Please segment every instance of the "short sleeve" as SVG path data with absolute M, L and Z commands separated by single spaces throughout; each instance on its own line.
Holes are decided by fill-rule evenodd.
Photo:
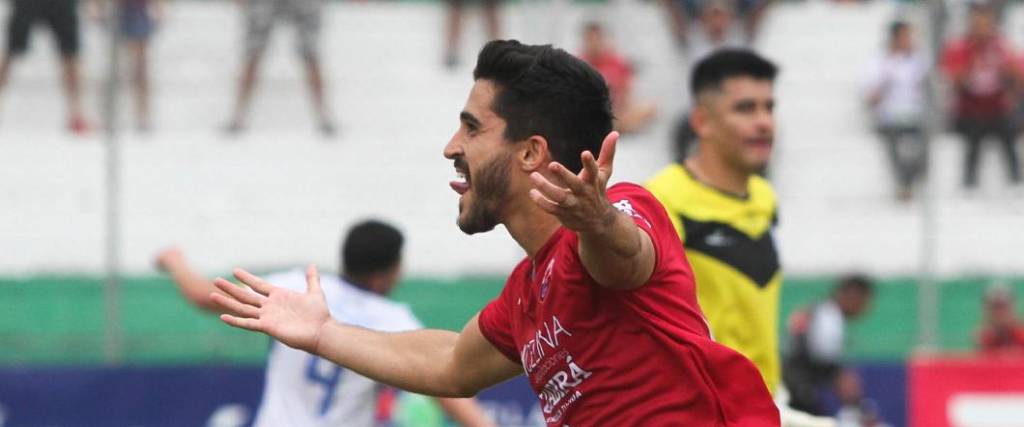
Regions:
M 511 299 L 510 283 L 508 283 L 499 296 L 486 305 L 480 313 L 478 319 L 478 326 L 483 336 L 497 349 L 509 359 L 517 364 L 521 363 L 515 344 L 513 336 L 511 311 L 512 307 L 509 300 Z
M 678 214 L 678 210 L 672 203 L 672 194 L 676 193 L 676 189 L 681 185 L 675 177 L 678 175 L 677 170 L 681 173 L 682 167 L 677 164 L 665 168 L 649 181 L 644 186 L 659 202 L 666 211 L 668 217 L 675 230 L 679 240 L 685 243 L 686 232 L 681 219 Z
M 647 190 L 634 184 L 620 183 L 609 188 L 607 195 L 608 201 L 620 212 L 630 217 L 636 225 L 650 236 L 656 253 L 655 270 L 657 270 L 662 257 L 664 245 L 666 241 L 678 242 L 679 237 L 663 205 Z

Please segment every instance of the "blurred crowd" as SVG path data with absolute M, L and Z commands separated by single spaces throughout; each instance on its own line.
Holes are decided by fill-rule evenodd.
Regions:
M 120 43 L 128 54 L 129 80 L 134 102 L 135 129 L 143 133 L 152 131 L 149 45 L 165 15 L 163 0 L 84 0 L 81 6 L 78 0 L 11 0 L 6 26 L 6 44 L 0 64 L 0 91 L 7 85 L 13 67 L 19 57 L 26 53 L 34 27 L 43 26 L 53 32 L 59 49 L 62 83 L 66 100 L 67 130 L 78 135 L 89 133 L 94 127 L 93 120 L 82 107 L 81 36 L 80 14 L 84 12 L 92 19 L 116 32 Z M 237 0 L 245 19 L 242 69 L 238 76 L 234 110 L 223 128 L 227 134 L 238 134 L 246 129 L 248 112 L 259 74 L 260 65 L 268 47 L 271 33 L 278 22 L 285 21 L 295 27 L 298 56 L 304 68 L 313 108 L 316 126 L 326 137 L 336 134 L 336 126 L 329 111 L 320 61 L 319 42 L 322 25 L 324 0 Z
M 149 47 L 167 14 L 165 0 L 10 0 L 5 24 L 6 42 L 0 62 L 0 96 L 19 58 L 28 51 L 34 27 L 43 27 L 55 36 L 60 55 L 59 63 L 66 108 L 66 127 L 72 134 L 83 135 L 95 130 L 98 113 L 83 110 L 82 102 L 81 19 L 89 19 L 117 32 L 128 58 L 126 80 L 133 98 L 134 128 L 143 133 L 153 130 Z M 247 129 L 247 116 L 258 81 L 261 61 L 266 52 L 271 32 L 281 22 L 296 29 L 295 43 L 305 74 L 313 107 L 315 126 L 326 136 L 336 135 L 337 127 L 329 108 L 319 46 L 326 0 L 235 0 L 244 18 L 244 41 L 241 47 L 242 65 L 237 78 L 234 107 L 222 130 L 229 134 L 237 134 Z M 752 44 L 771 0 L 665 0 L 660 3 L 670 24 L 673 38 L 691 65 L 716 49 L 727 47 L 746 47 Z M 618 51 L 605 26 L 599 22 L 589 22 L 581 30 L 582 49 L 578 54 L 599 69 L 612 88 L 618 127 L 625 132 L 643 131 L 655 117 L 657 109 L 653 102 L 633 98 L 634 58 Z M 441 64 L 451 70 L 463 62 L 459 55 L 467 5 L 461 0 L 446 0 Z M 480 3 L 487 39 L 502 38 L 500 6 L 498 0 L 484 0 Z
M 917 42 L 921 32 L 908 20 L 897 20 L 888 25 L 885 47 L 866 69 L 864 98 L 891 166 L 895 199 L 909 202 L 927 174 L 929 159 L 929 118 L 941 113 L 945 127 L 963 140 L 962 185 L 968 195 L 978 188 L 983 148 L 990 143 L 998 146 L 1008 180 L 1016 192 L 1021 192 L 1021 170 L 1018 143 L 1024 112 L 1024 58 L 1004 35 L 1005 2 L 994 0 L 970 0 L 964 33 L 950 35 L 938 58 L 934 58 Z M 133 100 L 134 125 L 141 133 L 152 130 L 149 45 L 165 15 L 163 0 L 11 0 L 6 25 L 6 43 L 0 62 L 0 96 L 18 59 L 27 51 L 33 26 L 45 26 L 54 33 L 60 53 L 61 83 L 66 97 L 66 127 L 75 134 L 86 134 L 95 128 L 95 115 L 83 110 L 80 53 L 80 13 L 117 29 L 128 56 L 128 79 Z M 281 20 L 296 27 L 296 44 L 309 90 L 315 127 L 325 136 L 334 136 L 338 131 L 326 94 L 319 47 L 325 0 L 237 0 L 245 19 L 242 65 L 235 90 L 233 111 L 224 123 L 224 132 L 235 135 L 248 129 L 247 117 L 271 31 Z M 659 0 L 676 43 L 690 65 L 717 49 L 729 47 L 754 47 L 772 0 Z M 619 51 L 606 28 L 599 22 L 588 22 L 581 30 L 582 50 L 577 53 L 602 73 L 611 89 L 618 129 L 624 133 L 643 132 L 659 114 L 655 102 L 638 98 L 633 90 L 636 69 L 628 51 Z M 447 0 L 442 64 L 451 68 L 460 63 L 459 50 L 465 7 L 462 0 Z M 665 118 L 677 123 L 675 135 L 676 158 L 685 158 L 695 136 L 686 116 Z M 500 9 L 497 0 L 486 0 L 481 3 L 488 38 L 502 37 Z M 929 88 L 929 77 L 936 66 L 947 89 L 948 99 L 935 99 Z
M 943 117 L 941 125 L 959 136 L 964 145 L 962 187 L 970 194 L 978 187 L 981 152 L 986 143 L 993 142 L 999 146 L 1009 182 L 1019 192 L 1021 185 L 1020 157 L 1017 145 L 1024 118 L 1024 59 L 1006 38 L 1001 24 L 1004 5 L 1000 2 L 973 1 L 968 4 L 965 31 L 949 38 L 941 50 L 937 63 L 948 100 L 930 98 L 928 87 L 931 62 L 924 50 L 915 44 L 915 28 L 906 21 L 895 21 L 888 28 L 886 48 L 871 65 L 867 74 L 866 97 L 879 135 L 884 144 L 892 166 L 897 198 L 904 201 L 911 199 L 915 188 L 925 176 L 928 160 L 927 119 L 932 111 Z M 929 110 L 930 101 L 939 107 Z

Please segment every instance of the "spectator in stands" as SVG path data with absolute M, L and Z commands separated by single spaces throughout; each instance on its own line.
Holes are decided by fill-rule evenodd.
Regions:
M 677 43 L 687 51 L 691 63 L 695 63 L 714 50 L 727 47 L 747 47 L 754 43 L 765 13 L 772 0 L 661 0 L 670 17 L 672 29 Z
M 689 65 L 687 69 L 692 70 L 698 62 L 717 50 L 731 48 L 746 48 L 753 44 L 754 32 L 765 9 L 772 0 L 662 0 L 672 19 L 672 26 L 678 44 L 683 50 Z M 673 156 L 683 160 L 692 147 L 696 136 L 689 127 L 689 112 L 675 119 L 673 135 Z M 688 98 L 686 93 L 683 98 Z
M 832 391 L 838 396 L 844 407 L 860 407 L 863 398 L 858 374 L 846 364 L 844 352 L 847 322 L 863 315 L 869 307 L 872 299 L 874 286 L 872 280 L 862 275 L 852 275 L 841 278 L 828 299 L 793 313 L 788 321 L 789 347 L 784 359 L 783 370 L 783 381 L 790 393 L 790 406 L 795 409 L 815 415 L 829 415 L 822 398 L 823 392 Z
M 445 48 L 444 65 L 451 70 L 459 64 L 459 44 L 462 32 L 464 5 L 465 0 L 445 0 L 447 11 L 447 18 L 445 30 Z M 501 33 L 499 10 L 499 0 L 481 0 L 484 11 L 484 17 L 488 40 L 500 39 Z
M 149 52 L 149 41 L 163 15 L 162 0 L 120 0 L 120 8 L 118 16 L 122 37 L 125 44 L 130 53 L 131 67 L 131 79 L 135 102 L 136 124 L 137 129 L 142 132 L 149 132 L 152 127 L 150 101 Z
M 324 0 L 238 0 L 243 4 L 247 21 L 244 64 L 239 83 L 235 109 L 227 127 L 228 134 L 236 134 L 245 129 L 247 114 L 255 84 L 259 65 L 268 45 L 270 35 L 276 21 L 282 19 L 291 20 L 297 29 L 298 49 L 306 70 L 307 81 L 311 94 L 319 132 L 329 137 L 336 133 L 336 128 L 328 112 L 318 46 L 322 21 Z
M 31 29 L 36 24 L 45 24 L 54 32 L 61 57 L 62 78 L 66 101 L 68 130 L 76 134 L 83 134 L 89 131 L 89 126 L 84 116 L 81 104 L 81 84 L 79 54 L 80 48 L 79 20 L 76 0 L 12 0 L 6 35 L 6 49 L 0 61 L 0 90 L 5 86 L 9 78 L 13 62 L 27 51 Z
M 633 70 L 628 61 L 615 50 L 609 41 L 600 23 L 593 22 L 586 25 L 584 31 L 583 50 L 581 58 L 595 68 L 603 77 L 608 85 L 614 117 L 614 128 L 622 133 L 629 133 L 639 131 L 654 118 L 657 110 L 653 103 L 633 99 L 632 92 Z
M 956 102 L 954 118 L 957 130 L 964 138 L 966 149 L 963 184 L 968 191 L 976 188 L 979 157 L 981 145 L 986 137 L 994 135 L 1002 145 L 1010 180 L 1014 185 L 1022 182 L 1016 141 L 1016 129 L 1012 121 L 1016 92 L 1021 82 L 1021 73 L 1010 47 L 999 33 L 993 8 L 988 3 L 971 3 L 967 35 L 948 44 L 943 51 L 942 65 L 955 91 Z
M 1024 326 L 1017 317 L 1015 310 L 1015 299 L 1011 288 L 1004 284 L 998 283 L 987 289 L 984 299 L 985 316 L 982 326 L 978 332 L 976 337 L 978 349 L 986 354 L 1013 354 L 1024 355 Z
M 890 25 L 888 46 L 885 53 L 876 59 L 870 67 L 867 84 L 867 101 L 872 110 L 876 126 L 885 144 L 896 176 L 897 188 L 897 199 L 907 202 L 912 196 L 912 186 L 922 177 L 927 165 L 927 142 L 925 138 L 923 121 L 925 105 L 927 75 L 929 68 L 928 62 L 922 53 L 915 48 L 910 25 L 904 21 L 896 21 Z
M 136 127 L 139 132 L 149 132 L 152 127 L 150 111 L 150 85 L 148 52 L 149 41 L 164 13 L 163 0 L 116 0 L 117 7 L 113 16 L 118 25 L 122 40 L 129 52 L 131 65 L 130 76 L 135 103 Z M 98 18 L 106 17 L 108 13 L 107 7 L 111 0 L 92 0 L 94 15 Z

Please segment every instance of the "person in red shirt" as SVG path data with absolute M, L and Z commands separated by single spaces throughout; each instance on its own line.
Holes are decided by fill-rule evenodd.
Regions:
M 466 234 L 488 232 L 501 223 L 528 255 L 515 267 L 500 295 L 458 332 L 432 330 L 387 334 L 344 325 L 331 319 L 324 305 L 316 269 L 310 265 L 306 294 L 278 288 L 243 270 L 235 269 L 235 277 L 252 289 L 248 291 L 220 278 L 215 282 L 221 292 L 210 297 L 231 313 L 220 317 L 229 325 L 267 334 L 292 347 L 311 352 L 375 380 L 418 393 L 439 396 L 472 396 L 485 388 L 525 373 L 538 397 L 547 426 L 778 426 L 780 416 L 759 373 L 748 359 L 713 341 L 696 299 L 693 275 L 666 211 L 652 195 L 635 184 L 621 183 L 608 188 L 618 134 L 612 131 L 608 89 L 596 70 L 561 49 L 494 40 L 481 50 L 474 74 L 475 82 L 460 117 L 461 125 L 443 150 L 460 177 L 449 185 L 460 195 L 457 225 Z
M 999 34 L 995 12 L 990 4 L 978 2 L 971 5 L 967 34 L 962 38 L 951 42 L 945 47 L 942 57 L 942 66 L 955 91 L 955 109 L 954 113 L 956 128 L 963 136 L 966 146 L 965 167 L 963 183 L 968 190 L 977 187 L 977 174 L 981 143 L 987 136 L 995 136 L 1003 147 L 1010 179 L 1013 184 L 1021 184 L 1021 175 L 1016 140 L 1016 130 L 1011 116 L 1017 99 L 1017 91 L 1022 81 L 1017 62 L 1008 44 Z
M 1002 285 L 996 285 L 987 290 L 984 301 L 985 315 L 984 323 L 977 334 L 977 348 L 985 354 L 1011 354 L 1024 355 L 1024 325 L 1017 319 L 1013 294 L 1009 287 Z
M 603 77 L 609 89 L 614 117 L 614 128 L 620 132 L 627 133 L 638 131 L 644 127 L 656 116 L 657 108 L 653 103 L 634 100 L 632 91 L 633 69 L 627 60 L 616 51 L 608 40 L 603 28 L 599 23 L 591 22 L 585 26 L 584 32 L 583 49 L 581 58 L 597 70 Z

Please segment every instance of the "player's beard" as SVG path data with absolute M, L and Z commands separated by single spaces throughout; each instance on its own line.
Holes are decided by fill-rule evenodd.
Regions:
M 460 214 L 457 222 L 460 229 L 467 234 L 472 234 L 492 231 L 500 222 L 501 212 L 509 192 L 510 176 L 510 164 L 514 154 L 510 151 L 506 151 L 488 163 L 477 168 L 478 172 L 472 178 L 472 202 L 460 204 Z

